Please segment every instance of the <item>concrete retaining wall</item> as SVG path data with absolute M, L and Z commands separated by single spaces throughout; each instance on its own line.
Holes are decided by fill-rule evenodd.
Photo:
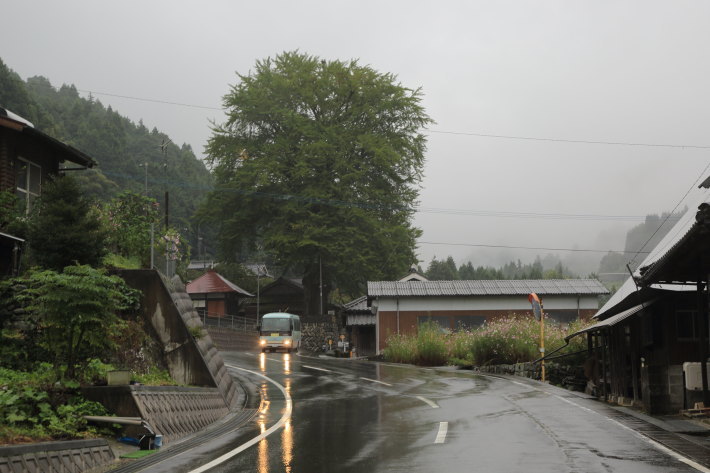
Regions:
M 40 443 L 36 444 L 6 447 L 0 447 L 0 473 L 78 473 L 107 464 L 114 460 L 114 454 L 104 439 L 94 439 L 90 440 L 84 440 Z
M 146 420 L 157 433 L 163 435 L 163 442 L 167 444 L 192 433 L 196 432 L 225 417 L 230 411 L 218 388 L 181 387 L 173 386 L 143 386 L 127 385 L 116 386 L 86 387 L 81 392 L 88 399 L 102 403 L 113 414 L 124 417 L 140 417 Z M 140 427 L 129 427 L 125 429 L 127 435 L 136 436 L 146 432 Z
M 153 336 L 162 344 L 166 362 L 171 375 L 178 383 L 187 385 L 215 387 L 219 390 L 230 409 L 235 409 L 237 400 L 236 385 L 227 371 L 223 361 L 208 332 L 204 327 L 183 284 L 177 276 L 170 281 L 164 280 L 156 270 L 119 270 L 115 273 L 122 277 L 130 286 L 141 290 L 143 294 L 141 304 L 145 318 L 149 320 L 154 332 Z
M 259 349 L 258 344 L 259 337 L 257 332 L 246 332 L 242 330 L 237 330 L 226 327 L 219 327 L 207 326 L 206 329 L 216 347 L 221 351 L 255 350 Z

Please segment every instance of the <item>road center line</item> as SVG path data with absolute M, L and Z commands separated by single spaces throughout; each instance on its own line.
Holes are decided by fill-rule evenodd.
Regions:
M 313 369 L 311 370 L 316 370 L 324 372 L 333 372 L 332 370 L 321 368 L 311 366 L 307 365 L 300 365 L 304 368 Z
M 375 383 L 376 383 L 391 387 L 393 385 L 388 383 L 377 380 L 372 379 L 363 377 L 360 377 L 360 379 Z
M 200 467 L 190 471 L 189 473 L 202 473 L 230 459 L 273 433 L 282 427 L 291 416 L 292 412 L 292 401 L 291 397 L 284 387 L 274 380 L 260 373 L 235 366 L 229 364 L 225 364 L 227 367 L 247 372 L 265 379 L 280 389 L 284 396 L 286 401 L 286 407 L 283 415 L 278 422 L 261 434 L 236 448 Z
M 416 398 L 422 401 L 430 406 L 430 407 L 435 408 L 439 408 L 439 406 L 434 402 L 428 399 L 421 396 L 416 396 Z
M 445 442 L 445 440 L 448 430 L 448 422 L 439 422 L 439 429 L 436 438 L 434 442 L 436 444 L 440 444 Z

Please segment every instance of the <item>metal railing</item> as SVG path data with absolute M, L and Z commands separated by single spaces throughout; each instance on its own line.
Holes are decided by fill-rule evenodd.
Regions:
M 199 311 L 203 325 L 207 327 L 222 327 L 247 332 L 256 332 L 256 323 L 255 319 L 231 314 L 221 314 Z

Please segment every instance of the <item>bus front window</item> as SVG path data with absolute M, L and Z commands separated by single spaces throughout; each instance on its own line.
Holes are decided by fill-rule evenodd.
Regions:
M 289 319 L 284 318 L 282 319 L 266 318 L 262 320 L 262 325 L 261 332 L 291 332 L 291 324 Z

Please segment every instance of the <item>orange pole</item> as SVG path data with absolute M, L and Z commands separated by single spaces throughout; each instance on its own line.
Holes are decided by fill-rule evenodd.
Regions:
M 540 301 L 541 312 L 540 317 L 540 349 L 541 357 L 545 356 L 544 333 L 544 312 L 542 304 L 542 301 Z M 544 382 L 546 381 L 545 363 L 544 357 L 541 361 L 541 381 Z

